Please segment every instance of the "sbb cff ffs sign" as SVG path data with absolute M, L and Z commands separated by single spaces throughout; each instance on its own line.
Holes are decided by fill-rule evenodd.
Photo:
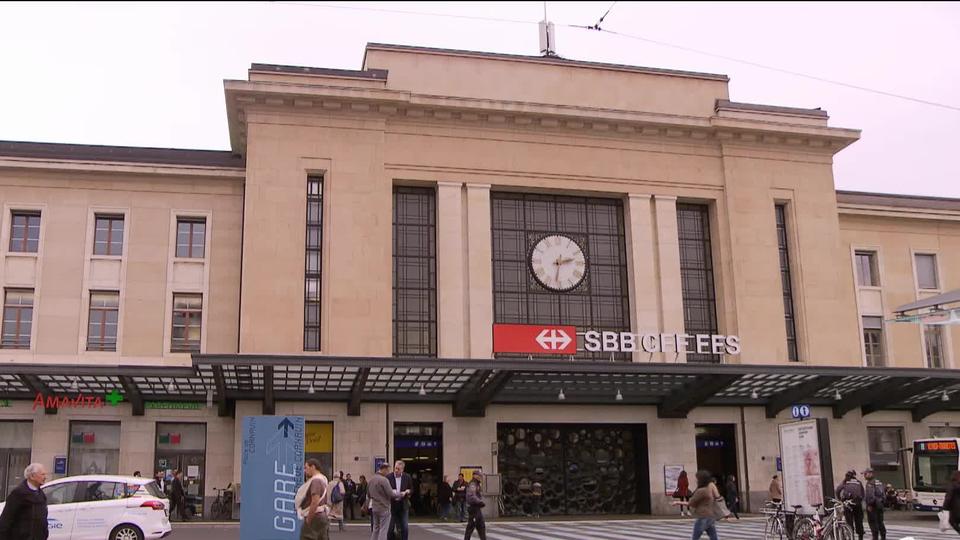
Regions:
M 577 350 L 577 344 L 576 327 L 570 326 L 533 325 L 509 324 L 494 324 L 493 335 L 493 351 L 499 353 L 553 354 L 574 355 Z

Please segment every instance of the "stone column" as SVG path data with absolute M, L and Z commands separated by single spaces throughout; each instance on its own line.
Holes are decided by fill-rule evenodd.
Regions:
M 660 294 L 657 282 L 657 261 L 651 196 L 643 194 L 628 194 L 625 211 L 625 227 L 628 264 L 628 279 L 631 308 L 629 313 L 633 333 L 649 333 L 654 334 L 660 332 Z M 639 350 L 633 353 L 633 362 L 649 361 L 652 356 Z
M 467 358 L 468 333 L 466 327 L 467 316 L 466 309 L 466 237 L 464 233 L 464 198 L 462 182 L 437 182 L 437 310 L 438 352 L 440 358 Z
M 469 338 L 469 358 L 492 358 L 492 351 L 493 300 L 492 287 L 492 246 L 490 184 L 467 184 L 466 240 L 467 284 Z
M 682 290 L 676 204 L 677 197 L 656 195 L 654 199 L 655 205 L 656 239 L 657 244 L 660 310 L 660 326 L 663 333 L 679 334 L 684 332 L 684 324 Z M 667 362 L 677 361 L 686 362 L 686 356 L 683 352 L 676 356 L 672 351 L 662 354 L 663 360 Z

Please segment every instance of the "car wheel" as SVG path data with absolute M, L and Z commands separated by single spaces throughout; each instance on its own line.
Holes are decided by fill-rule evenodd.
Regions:
M 122 524 L 113 529 L 109 536 L 108 540 L 144 540 L 143 534 L 137 526 L 130 524 Z

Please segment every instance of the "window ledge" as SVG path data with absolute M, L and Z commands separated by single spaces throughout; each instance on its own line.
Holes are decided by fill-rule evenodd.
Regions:
M 880 286 L 861 286 L 857 285 L 859 290 L 881 291 L 882 291 L 882 287 Z
M 96 255 L 91 255 L 90 259 L 93 260 L 116 261 L 122 261 L 123 257 L 122 255 L 98 255 L 94 254 Z
M 173 262 L 197 262 L 206 263 L 206 257 L 188 258 L 190 257 L 174 257 Z
M 39 258 L 39 252 L 20 252 L 8 251 L 4 254 L 9 257 L 35 258 Z

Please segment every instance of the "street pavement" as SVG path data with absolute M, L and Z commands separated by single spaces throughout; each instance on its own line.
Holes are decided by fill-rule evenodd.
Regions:
M 691 537 L 692 521 L 688 519 L 644 519 L 640 520 L 568 521 L 488 521 L 487 535 L 490 540 L 685 540 Z M 208 524 L 194 523 L 186 524 L 174 523 L 174 532 L 168 540 L 239 540 L 239 524 Z M 951 536 L 937 531 L 935 519 L 913 519 L 888 523 L 888 540 L 911 538 L 915 540 L 943 540 Z M 464 523 L 412 523 L 410 527 L 410 540 L 439 540 L 462 539 L 464 534 Z M 739 521 L 723 522 L 718 525 L 719 537 L 723 540 L 763 540 L 764 520 L 760 518 L 746 518 Z M 367 540 L 370 532 L 368 524 L 350 523 L 344 532 L 338 532 L 334 526 L 330 536 L 331 540 Z M 871 538 L 865 522 L 866 538 Z M 479 538 L 475 532 L 473 538 Z

